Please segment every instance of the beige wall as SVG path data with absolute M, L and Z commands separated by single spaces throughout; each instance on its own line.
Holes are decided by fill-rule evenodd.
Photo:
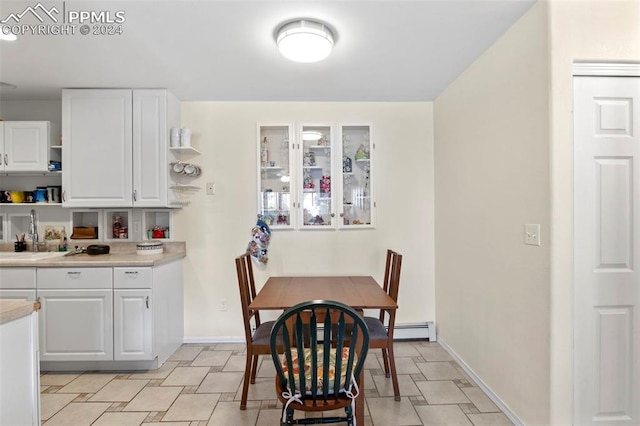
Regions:
M 369 123 L 373 125 L 372 138 L 376 145 L 375 178 L 377 197 L 377 225 L 375 230 L 327 231 L 275 231 L 271 239 L 268 265 L 265 270 L 256 270 L 256 282 L 260 287 L 269 275 L 299 274 L 370 274 L 382 280 L 386 248 L 393 248 L 404 254 L 397 323 L 431 322 L 435 318 L 434 305 L 433 122 L 432 103 L 248 103 L 186 102 L 182 104 L 182 126 L 194 129 L 193 144 L 204 154 L 192 160 L 203 167 L 203 175 L 195 182 L 202 188 L 207 181 L 216 182 L 216 196 L 207 196 L 202 192 L 191 196 L 191 204 L 174 215 L 174 238 L 187 241 L 188 256 L 185 262 L 185 335 L 188 340 L 242 338 L 243 332 L 234 258 L 243 252 L 250 238 L 250 228 L 255 224 L 257 209 L 256 123 L 324 122 L 341 123 Z M 228 312 L 219 312 L 219 299 L 228 299 Z
M 640 1 L 597 0 L 563 1 L 551 0 L 549 9 L 551 42 L 550 48 L 552 88 L 551 109 L 551 178 L 552 186 L 551 211 L 552 227 L 551 322 L 551 424 L 572 424 L 572 320 L 573 293 L 572 280 L 572 178 L 573 174 L 572 159 L 572 83 L 571 68 L 574 61 L 622 62 L 629 61 L 640 62 Z
M 530 10 L 436 99 L 434 106 L 436 191 L 436 321 L 439 335 L 507 406 L 525 424 L 547 424 L 549 420 L 549 334 L 550 286 L 549 273 L 550 255 L 549 232 L 550 222 L 548 85 L 547 32 L 547 7 L 539 2 Z M 541 247 L 524 245 L 524 227 L 526 223 L 541 223 Z

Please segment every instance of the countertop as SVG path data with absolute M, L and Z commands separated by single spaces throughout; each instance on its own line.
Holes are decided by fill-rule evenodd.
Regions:
M 0 299 L 0 325 L 23 317 L 29 315 L 33 312 L 39 310 L 40 306 L 39 302 L 30 302 L 22 300 L 6 299 Z
M 137 243 L 109 243 L 111 249 L 109 254 L 99 255 L 76 254 L 56 255 L 49 257 L 30 259 L 26 256 L 22 259 L 14 257 L 0 259 L 0 267 L 36 267 L 40 268 L 47 267 L 140 267 L 155 266 L 167 263 L 184 258 L 186 255 L 186 244 L 183 242 L 169 242 L 163 244 L 164 250 L 164 254 L 154 255 L 137 255 L 135 249 Z

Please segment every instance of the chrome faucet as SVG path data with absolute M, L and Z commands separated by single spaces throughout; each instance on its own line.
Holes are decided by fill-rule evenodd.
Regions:
M 31 239 L 32 245 L 32 251 L 37 252 L 39 248 L 38 239 L 38 233 L 37 218 L 35 209 L 31 209 L 30 213 L 30 217 L 29 234 Z

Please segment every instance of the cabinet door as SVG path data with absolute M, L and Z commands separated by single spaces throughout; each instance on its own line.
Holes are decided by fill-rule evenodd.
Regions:
M 38 313 L 34 313 L 0 325 L 0 369 L 1 373 L 0 378 L 0 408 L 0 425 L 40 425 L 40 392 L 38 346 L 37 338 L 38 332 Z
M 62 173 L 63 203 L 64 207 L 124 207 L 133 205 L 132 176 L 132 90 L 94 89 L 69 89 L 63 91 L 62 100 L 63 169 Z
M 133 90 L 133 206 L 138 207 L 162 207 L 167 205 L 167 195 L 168 153 L 167 94 L 166 90 Z
M 150 360 L 154 358 L 153 347 L 153 320 L 150 289 L 115 289 L 114 294 L 114 360 Z
M 4 148 L 3 157 L 4 171 L 48 172 L 50 142 L 50 123 L 39 121 L 18 121 L 16 122 L 8 121 L 4 123 Z
M 374 146 L 371 139 L 371 125 L 344 125 L 340 127 L 341 150 L 341 201 L 339 227 L 344 228 L 352 228 L 373 227 L 374 223 L 375 200 L 373 196 L 373 162 Z
M 41 303 L 40 320 L 40 352 L 42 361 L 80 361 L 113 360 L 113 290 L 100 289 L 92 289 L 82 290 L 70 289 L 68 290 L 38 290 L 38 298 Z
M 263 217 L 268 219 L 269 225 L 273 228 L 290 228 L 294 225 L 293 216 L 292 184 L 296 183 L 291 179 L 292 165 L 292 126 L 286 125 L 258 125 L 258 157 L 259 161 L 258 178 L 258 210 Z
M 300 166 L 301 173 L 298 178 L 301 190 L 300 195 L 300 210 L 299 227 L 305 229 L 333 229 L 335 223 L 334 219 L 335 215 L 332 198 L 335 182 L 333 170 L 332 144 L 333 138 L 332 127 L 323 125 L 303 125 L 301 129 L 300 148 L 300 155 L 298 159 Z

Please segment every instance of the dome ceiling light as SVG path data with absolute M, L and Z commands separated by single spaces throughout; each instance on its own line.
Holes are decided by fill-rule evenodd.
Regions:
M 277 31 L 276 41 L 280 52 L 285 57 L 293 61 L 305 63 L 311 63 L 320 61 L 326 58 L 331 53 L 334 43 L 334 37 L 330 28 L 326 25 L 317 21 L 306 19 L 299 19 L 297 20 L 288 22 L 281 26 Z

